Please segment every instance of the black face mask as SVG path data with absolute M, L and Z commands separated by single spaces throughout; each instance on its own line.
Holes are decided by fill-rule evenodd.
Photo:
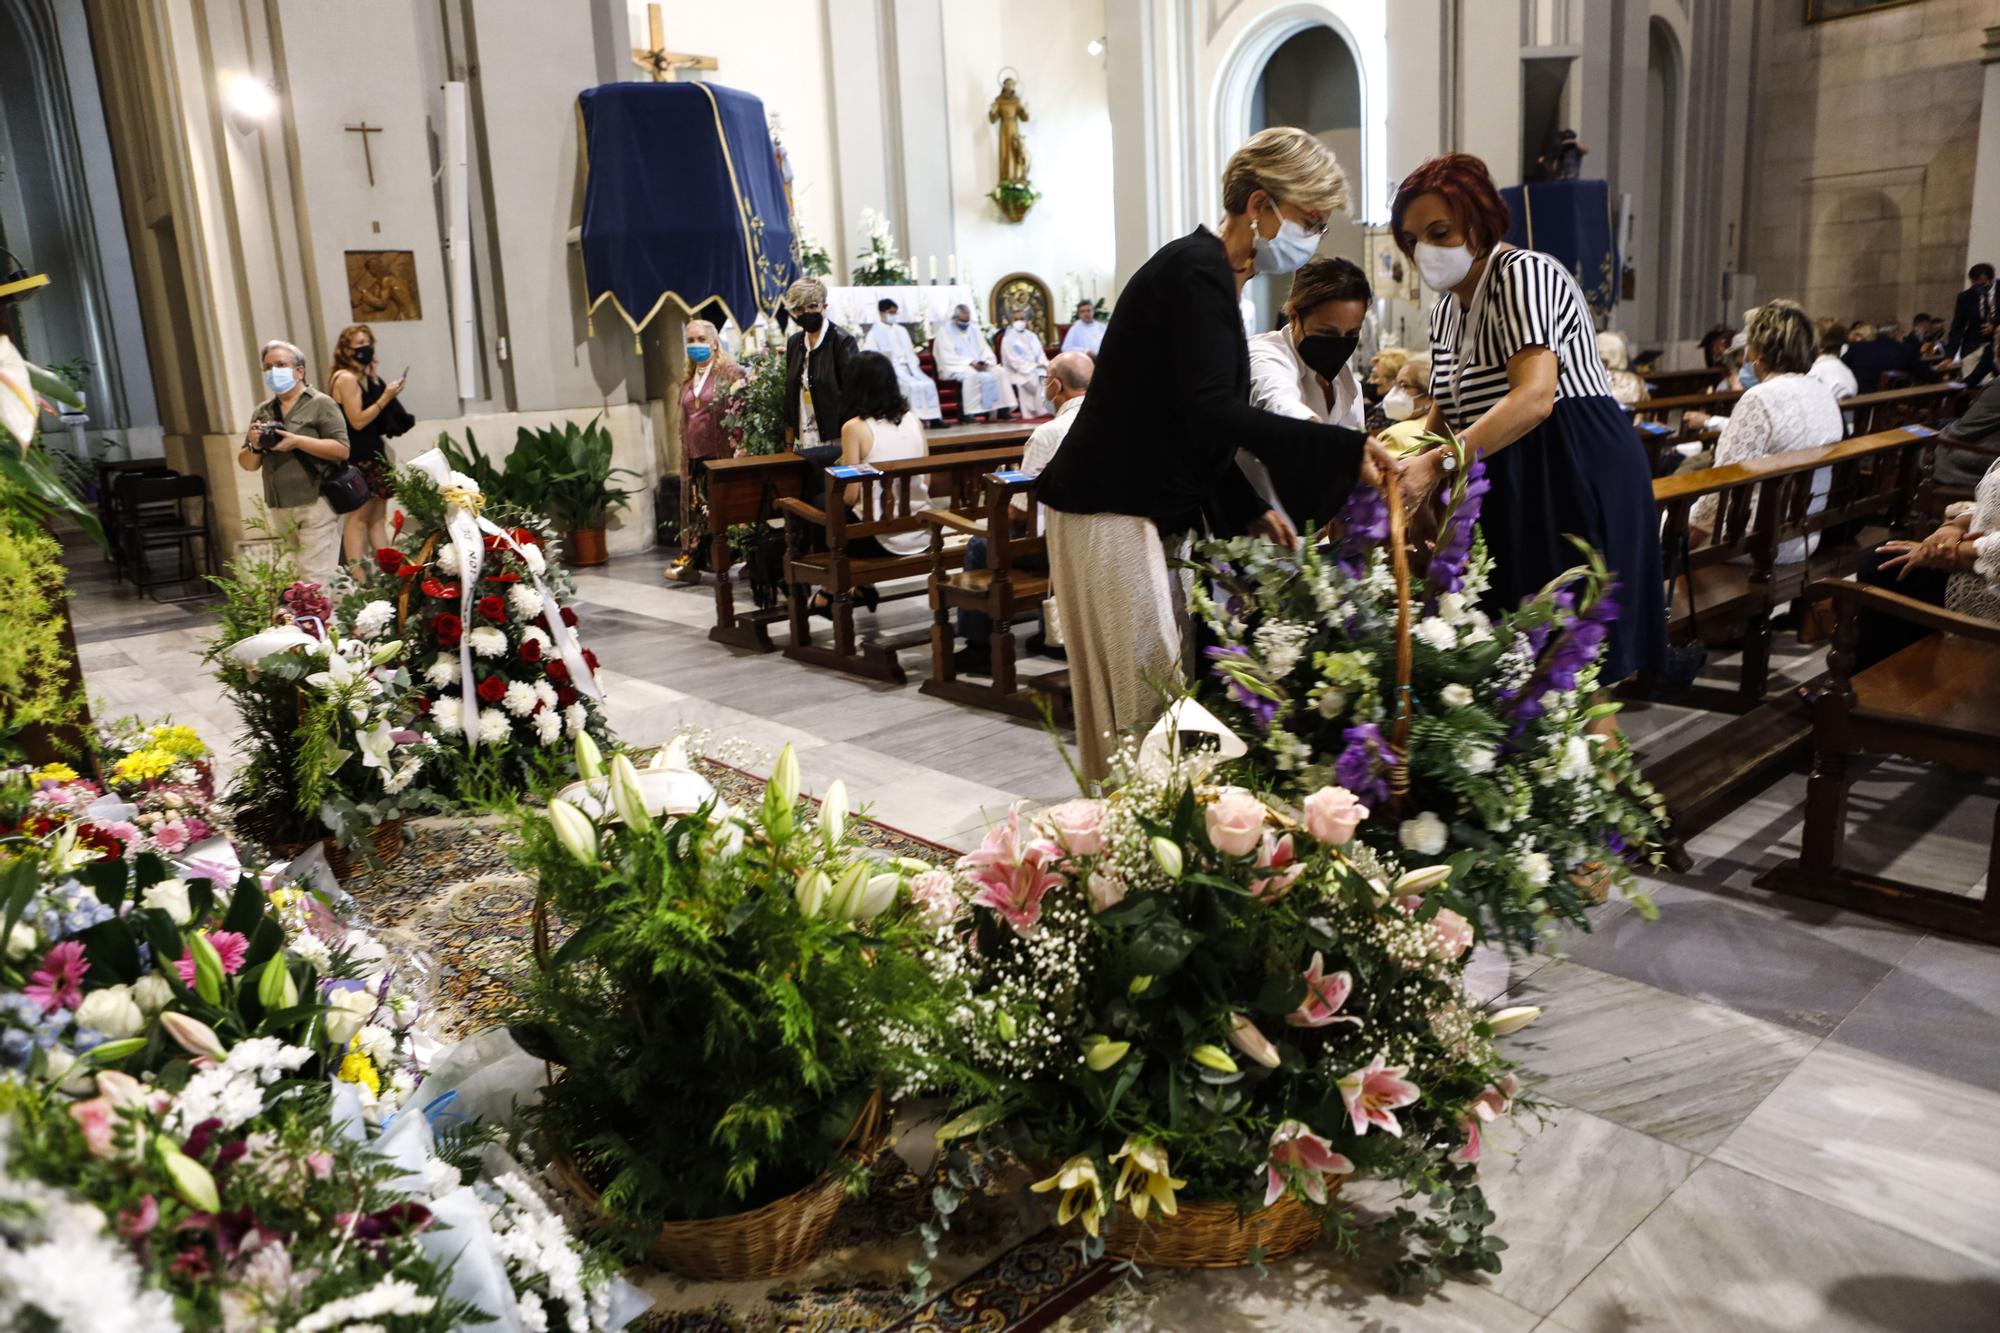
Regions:
M 1358 345 L 1358 335 L 1315 334 L 1304 337 L 1299 344 L 1300 358 L 1320 376 L 1332 380 L 1348 362 Z
M 798 314 L 795 318 L 800 327 L 808 333 L 818 332 L 824 321 L 824 315 L 818 311 Z
M 352 348 L 352 359 L 359 365 L 365 367 L 371 364 L 374 358 L 374 347 L 370 345 L 363 345 Z

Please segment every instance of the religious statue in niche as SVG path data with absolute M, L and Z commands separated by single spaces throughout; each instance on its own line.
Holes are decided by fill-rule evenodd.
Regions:
M 988 121 L 999 126 L 999 183 L 988 195 L 1008 222 L 1019 223 L 1042 196 L 1033 188 L 1029 178 L 1030 158 L 1020 126 L 1029 119 L 1028 109 L 1016 92 L 1016 79 L 1007 68 L 1002 68 L 1000 93 L 989 107 Z
M 417 320 L 422 318 L 413 253 L 409 251 L 346 251 L 345 256 L 350 292 L 351 319 L 363 323 Z

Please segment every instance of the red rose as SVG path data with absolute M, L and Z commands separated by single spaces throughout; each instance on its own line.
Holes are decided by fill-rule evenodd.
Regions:
M 534 626 L 544 631 L 549 631 L 550 627 L 545 613 L 538 613 L 530 623 Z
M 542 658 L 542 648 L 540 642 L 534 639 L 523 640 L 519 650 L 519 655 L 524 662 L 534 663 L 539 662 Z
M 376 553 L 376 560 L 381 569 L 392 574 L 400 571 L 404 558 L 402 553 L 394 547 L 384 547 L 378 549 Z
M 579 696 L 576 690 L 566 685 L 558 687 L 557 693 L 559 706 L 565 708 L 576 702 Z
M 596 655 L 588 649 L 584 649 L 582 652 L 583 659 L 593 672 L 597 671 L 599 664 Z
M 488 675 L 479 681 L 476 693 L 481 700 L 488 703 L 498 703 L 506 693 L 507 684 L 503 677 L 496 675 Z
M 463 632 L 463 626 L 459 616 L 451 613 L 440 613 L 432 618 L 432 629 L 440 645 L 448 647 L 458 644 Z
M 504 599 L 496 595 L 485 595 L 477 600 L 477 612 L 480 617 L 496 623 L 504 623 L 506 616 L 506 608 Z
M 571 608 L 565 607 L 561 609 L 561 617 L 565 625 L 572 628 L 576 627 L 578 623 L 578 619 L 575 612 Z
M 569 668 L 560 658 L 546 662 L 545 669 L 550 679 L 560 682 L 567 682 L 570 678 Z

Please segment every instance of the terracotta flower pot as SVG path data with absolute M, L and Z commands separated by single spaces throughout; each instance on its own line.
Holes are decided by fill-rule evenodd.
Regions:
M 580 567 L 602 566 L 608 562 L 605 528 L 600 527 L 578 528 L 570 533 L 569 551 L 572 565 Z

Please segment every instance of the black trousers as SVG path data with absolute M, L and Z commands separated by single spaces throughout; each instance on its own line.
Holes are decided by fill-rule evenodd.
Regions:
M 1898 580 L 1899 569 L 1882 569 L 1882 562 L 1890 557 L 1871 547 L 1863 552 L 1856 576 L 1860 583 L 1890 591 L 1942 608 L 1945 604 L 1949 573 L 1933 569 L 1917 569 Z M 1857 627 L 1856 672 L 1875 665 L 1928 636 L 1932 631 L 1884 614 L 1862 611 Z

